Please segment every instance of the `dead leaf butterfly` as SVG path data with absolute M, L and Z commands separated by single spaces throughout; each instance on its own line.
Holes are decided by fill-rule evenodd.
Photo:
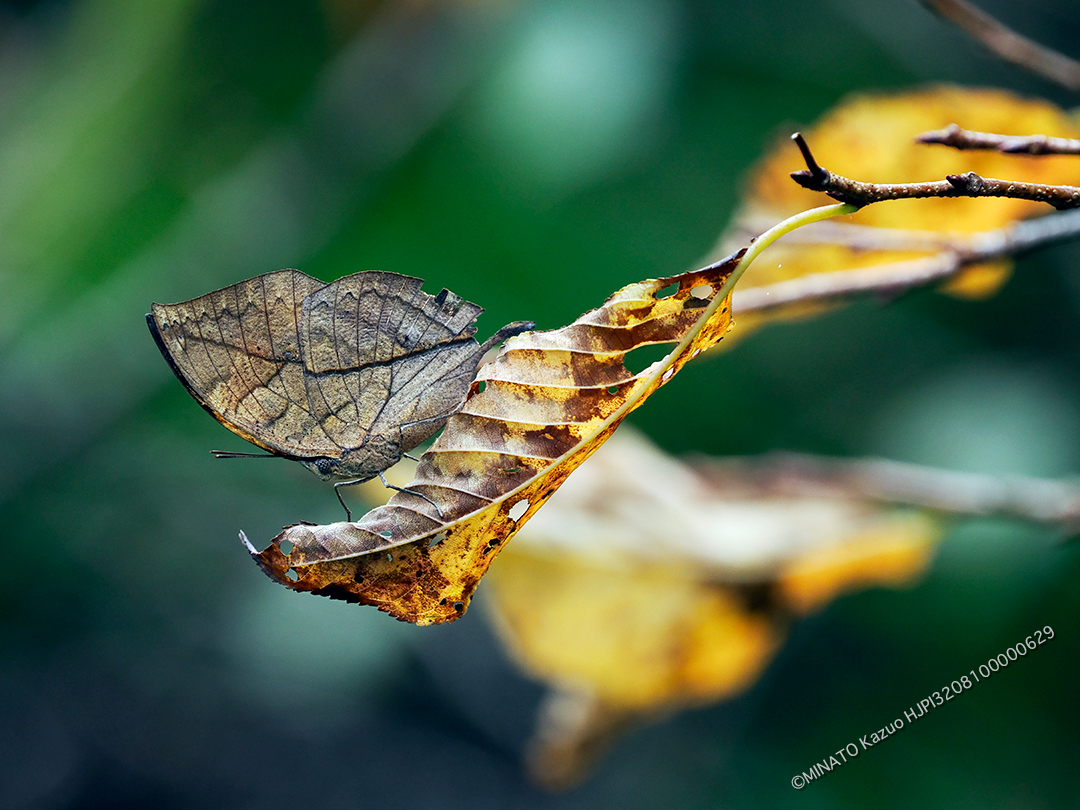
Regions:
M 484 353 L 505 339 L 534 327 L 532 323 L 516 322 L 503 327 L 481 345 L 475 338 L 474 321 L 484 310 L 445 289 L 433 296 L 421 291 L 422 279 L 378 271 L 356 273 L 328 284 L 295 270 L 281 270 L 244 281 L 185 302 L 169 305 L 153 304 L 146 320 L 159 349 L 189 393 L 224 426 L 273 455 L 298 461 L 324 480 L 336 480 L 335 487 L 366 481 L 381 475 L 407 452 L 436 432 L 462 405 Z M 219 458 L 262 455 L 214 451 Z

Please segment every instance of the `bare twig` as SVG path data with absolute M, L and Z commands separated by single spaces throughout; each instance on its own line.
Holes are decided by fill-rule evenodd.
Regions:
M 1080 188 L 1064 185 L 1051 185 L 985 178 L 972 172 L 959 175 L 948 175 L 945 180 L 902 184 L 879 184 L 857 181 L 832 173 L 817 164 L 801 134 L 796 133 L 792 136 L 802 152 L 809 169 L 791 172 L 792 179 L 804 188 L 825 193 L 838 201 L 862 207 L 866 205 L 887 200 L 939 197 L 1003 197 L 1048 203 L 1059 210 L 1080 207 Z
M 997 56 L 1022 68 L 1073 91 L 1080 90 L 1080 63 L 1056 51 L 1039 44 L 1015 32 L 994 18 L 964 0 L 919 0 L 923 5 L 959 27 Z
M 824 241 L 869 249 L 931 249 L 937 251 L 934 255 L 859 269 L 805 275 L 790 280 L 748 289 L 735 289 L 732 310 L 737 313 L 758 312 L 798 303 L 833 302 L 860 295 L 875 294 L 890 297 L 905 291 L 943 281 L 956 275 L 964 268 L 973 264 L 1016 255 L 1047 245 L 1080 236 L 1080 210 L 1016 222 L 1002 228 L 974 234 L 938 234 L 909 231 L 899 231 L 899 239 L 886 228 L 831 225 Z M 808 233 L 803 239 L 808 242 L 822 241 Z M 846 229 L 856 235 L 855 242 L 845 238 Z M 881 235 L 882 240 L 875 245 L 874 232 Z
M 944 513 L 971 516 L 1003 516 L 1041 523 L 1063 525 L 1072 531 L 1080 527 L 1080 481 L 993 476 L 952 471 L 881 459 L 841 459 L 784 452 L 755 457 L 708 460 L 695 466 L 722 489 L 758 495 L 821 496 L 861 498 L 920 507 Z
M 1080 140 L 1067 138 L 1053 137 L 1039 134 L 1027 136 L 1010 136 L 961 129 L 957 124 L 951 124 L 944 129 L 925 132 L 916 137 L 916 142 L 927 144 L 941 144 L 961 150 L 995 150 L 1005 153 L 1038 155 L 1057 154 L 1080 155 Z
M 733 294 L 732 309 L 736 315 L 749 312 L 763 312 L 799 303 L 831 303 L 862 295 L 874 294 L 890 298 L 910 289 L 929 285 L 950 278 L 964 266 L 952 252 L 936 256 L 854 270 L 805 275 L 795 279 L 743 290 L 736 289 Z

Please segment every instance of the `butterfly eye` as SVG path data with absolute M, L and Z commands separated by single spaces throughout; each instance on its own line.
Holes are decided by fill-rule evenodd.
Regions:
M 315 461 L 315 468 L 321 476 L 333 476 L 335 465 L 334 461 L 328 458 L 320 458 Z

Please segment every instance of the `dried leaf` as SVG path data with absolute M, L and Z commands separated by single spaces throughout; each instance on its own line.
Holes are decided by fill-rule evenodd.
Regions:
M 366 481 L 396 463 L 404 453 L 432 435 L 463 402 L 481 358 L 492 345 L 533 325 L 518 323 L 503 328 L 482 346 L 475 341 L 473 323 L 483 309 L 444 289 L 435 297 L 421 291 L 422 280 L 387 272 L 361 272 L 326 284 L 293 269 L 255 277 L 189 301 L 170 305 L 155 304 L 146 320 L 164 358 L 192 396 L 227 428 L 270 453 L 298 461 L 325 480 Z
M 577 779 L 611 733 L 678 709 L 731 697 L 754 683 L 782 644 L 790 618 L 821 607 L 842 592 L 878 585 L 901 586 L 913 582 L 925 568 L 941 528 L 925 514 L 841 495 L 800 497 L 748 492 L 743 484 L 730 493 L 625 428 L 591 459 L 517 538 L 489 574 L 488 593 L 499 633 L 523 668 L 555 691 L 542 714 L 530 757 L 534 777 L 555 787 Z
M 884 183 L 942 179 L 947 175 L 973 171 L 981 175 L 1041 183 L 1080 184 L 1080 160 L 1069 156 L 1006 155 L 995 151 L 959 151 L 941 146 L 918 145 L 913 139 L 920 133 L 955 123 L 970 129 L 1011 134 L 1041 133 L 1080 138 L 1080 124 L 1049 102 L 1021 98 L 1003 91 L 937 87 L 889 95 L 861 95 L 841 103 L 805 134 L 819 164 L 833 171 L 855 179 Z M 740 282 L 739 292 L 808 275 L 869 268 L 933 256 L 941 250 L 942 239 L 1000 228 L 1016 220 L 1050 213 L 1049 206 L 1024 200 L 952 198 L 905 200 L 867 207 L 846 219 L 812 226 L 771 248 L 767 261 L 756 261 Z M 744 203 L 715 252 L 717 256 L 785 217 L 820 202 L 820 196 L 796 185 L 788 174 L 802 165 L 794 146 L 784 137 L 751 175 Z M 940 289 L 968 299 L 993 295 L 1008 278 L 1013 262 L 1003 260 L 969 267 Z M 762 312 L 740 312 L 737 294 L 735 304 L 741 337 L 754 325 L 778 318 L 796 318 L 817 313 L 826 308 L 818 304 L 791 305 Z M 849 226 L 883 229 L 854 233 Z
M 686 361 L 720 340 L 731 324 L 728 301 L 717 296 L 738 262 L 738 255 L 712 266 L 677 276 L 632 284 L 615 293 L 604 305 L 560 330 L 522 334 L 508 341 L 495 361 L 482 368 L 462 410 L 450 418 L 445 431 L 422 458 L 414 480 L 385 506 L 374 509 L 357 523 L 287 527 L 262 553 L 248 547 L 267 575 L 290 588 L 373 605 L 402 620 L 428 625 L 455 619 L 463 613 L 481 577 L 506 541 L 526 522 L 571 473 L 609 437 L 623 418 L 676 373 Z M 627 369 L 624 358 L 636 347 L 678 342 L 671 354 L 636 374 Z
M 729 492 L 691 467 L 661 452 L 640 434 L 624 429 L 611 439 L 519 535 L 489 576 L 491 593 L 529 670 L 553 679 L 582 680 L 607 703 L 636 708 L 716 699 L 750 683 L 779 638 L 774 618 L 815 610 L 840 593 L 870 584 L 905 585 L 921 572 L 940 530 L 922 513 L 843 494 L 779 495 L 739 487 Z M 718 635 L 702 629 L 709 625 L 724 628 Z M 895 564 L 882 568 L 879 563 L 890 558 Z M 700 637 L 700 648 L 689 640 Z
M 843 593 L 876 586 L 904 587 L 916 580 L 928 564 L 939 529 L 935 521 L 925 514 L 908 513 L 866 528 L 860 534 L 857 542 L 828 545 L 813 550 L 792 560 L 780 570 L 776 583 L 783 602 L 796 614 L 805 614 L 818 610 Z

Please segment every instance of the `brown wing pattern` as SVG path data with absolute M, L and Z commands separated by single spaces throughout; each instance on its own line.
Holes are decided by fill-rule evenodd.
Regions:
M 283 270 L 244 281 L 186 302 L 170 305 L 154 304 L 148 321 L 163 354 L 192 395 L 225 426 L 262 448 L 284 455 L 318 455 L 335 449 L 311 413 L 306 398 L 298 321 L 303 300 L 325 284 L 295 270 Z
M 435 432 L 464 399 L 484 349 L 474 339 L 473 322 L 483 309 L 446 290 L 433 297 L 421 291 L 421 279 L 382 272 L 357 273 L 327 285 L 293 269 L 260 276 L 180 304 L 154 305 L 148 322 L 160 349 L 189 392 L 226 427 L 264 449 L 290 458 L 340 458 L 345 451 L 361 449 L 373 433 L 397 439 L 400 430 L 406 451 Z
M 361 448 L 370 432 L 396 436 L 401 425 L 450 413 L 463 402 L 480 355 L 471 324 L 483 309 L 445 290 L 435 297 L 421 291 L 422 280 L 392 273 L 368 272 L 341 278 L 308 297 L 303 304 L 301 350 L 305 360 L 307 396 L 312 411 L 329 437 L 343 448 Z M 423 425 L 425 432 L 413 441 L 416 430 L 406 428 L 404 449 L 410 449 L 440 427 L 441 419 Z

